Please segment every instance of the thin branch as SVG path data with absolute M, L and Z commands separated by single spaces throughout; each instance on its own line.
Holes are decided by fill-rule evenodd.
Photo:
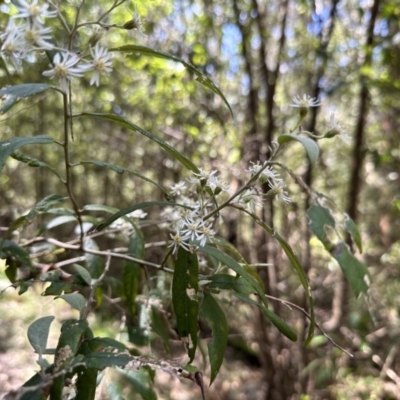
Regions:
M 273 296 L 267 295 L 265 295 L 265 297 L 271 300 L 279 302 L 284 305 L 288 306 L 289 308 L 292 307 L 296 309 L 302 313 L 311 321 L 311 317 L 309 313 L 306 310 L 299 306 L 291 302 L 277 298 Z M 338 348 L 349 356 L 353 358 L 354 358 L 354 355 L 349 352 L 334 341 L 320 326 L 317 322 L 315 322 L 315 326 L 320 330 L 324 337 L 326 337 L 332 344 L 334 346 Z

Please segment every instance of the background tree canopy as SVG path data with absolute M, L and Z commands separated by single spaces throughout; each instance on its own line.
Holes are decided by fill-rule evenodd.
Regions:
M 239 266 L 239 253 L 257 273 L 255 279 L 269 297 L 269 308 L 297 332 L 298 342 L 291 341 L 275 328 L 263 310 L 227 293 L 216 282 L 205 295 L 198 323 L 199 347 L 194 363 L 210 379 L 210 367 L 205 358 L 217 330 L 208 310 L 221 310 L 227 321 L 227 347 L 220 372 L 206 394 L 208 399 L 337 399 L 359 398 L 396 399 L 400 390 L 399 318 L 400 260 L 400 105 L 400 6 L 397 1 L 192 0 L 124 2 L 104 19 L 103 40 L 112 54 L 113 72 L 102 76 L 98 88 L 85 79 L 72 80 L 74 136 L 70 143 L 70 178 L 76 203 L 85 215 L 81 222 L 97 226 L 113 213 L 144 202 L 168 202 L 172 186 L 192 175 L 164 147 L 116 119 L 126 120 L 150 133 L 205 171 L 217 170 L 234 191 L 246 182 L 245 172 L 259 160 L 262 164 L 272 156 L 275 140 L 286 150 L 278 161 L 288 168 L 279 170 L 292 202 L 276 202 L 273 196 L 266 197 L 262 210 L 257 207 L 256 216 L 283 236 L 303 267 L 313 296 L 316 323 L 319 327 L 309 345 L 304 346 L 310 325 L 308 296 L 281 245 L 254 220 L 234 207 L 225 211 L 218 236 Z M 111 247 L 166 268 L 180 268 L 164 258 L 169 233 L 159 233 L 160 209 L 149 207 L 144 217 L 137 218 L 128 235 L 121 225 L 113 225 L 115 231 L 89 240 L 93 254 L 82 253 L 78 247 L 44 255 L 43 259 L 32 258 L 34 270 L 22 266 L 19 257 L 7 258 L 8 269 L 0 265 L 0 290 L 9 285 L 9 280 L 20 284 L 56 268 L 73 275 L 72 256 L 93 279 L 104 278 L 104 284 L 94 289 L 95 310 L 90 322 L 96 335 L 113 337 L 135 348 L 138 355 L 171 360 L 184 356 L 171 295 L 171 273 L 142 267 L 131 260 L 113 259 L 106 277 L 102 276 L 107 261 L 94 251 Z M 46 235 L 71 243 L 80 233 L 66 187 L 54 171 L 64 171 L 64 150 L 56 143 L 20 147 L 6 161 L 0 173 L 0 238 L 4 250 L 6 240 L 28 247 L 28 239 Z M 48 89 L 21 101 L 1 115 L 0 141 L 46 135 L 60 142 L 64 129 L 61 93 Z M 48 312 L 24 307 L 30 301 L 38 304 L 44 299 L 33 296 L 50 288 L 33 282 L 24 298 L 7 289 L 1 296 L 0 352 L 19 366 L 18 355 L 28 345 L 25 332 L 29 323 Z M 143 370 L 104 378 L 110 384 L 101 391 L 103 398 L 121 399 L 138 393 L 144 398 L 202 398 L 194 382 L 176 383 L 158 372 L 151 390 L 152 374 Z M 32 56 L 26 60 L 22 71 L 15 69 L 1 53 L 0 88 L 28 83 L 58 84 L 42 75 L 49 67 L 49 58 Z M 313 198 L 306 186 L 323 199 L 347 229 L 340 233 L 349 247 L 335 245 L 339 230 L 327 221 L 318 235 Z M 22 381 L 14 379 L 9 363 L 0 362 L 0 395 L 16 389 L 38 369 L 31 357 Z M 320 148 L 318 163 L 310 162 L 301 143 L 290 141 L 290 135 L 312 132 Z M 96 20 L 115 2 L 82 2 L 80 12 L 88 20 Z M 45 211 L 16 223 L 43 199 L 55 194 Z M 0 2 L 0 28 L 4 32 L 14 2 Z M 68 24 L 74 22 L 76 1 L 58 5 Z M 320 107 L 290 107 L 305 94 L 321 101 Z M 353 276 L 362 261 L 369 269 L 371 285 Z M 75 41 L 91 39 L 96 31 L 90 25 L 77 32 Z M 207 260 L 217 271 L 223 261 L 211 249 Z M 334 125 L 337 129 L 334 138 L 319 141 Z M 55 35 L 60 34 L 56 19 L 47 19 Z M 117 29 L 132 19 L 137 29 Z M 61 306 L 53 312 L 59 321 L 65 320 Z M 10 312 L 20 304 L 27 316 Z M 266 195 L 270 189 L 266 183 L 258 189 Z M 49 251 L 38 244 L 33 253 Z M 144 235 L 147 245 L 134 239 Z M 218 290 L 218 308 L 212 303 Z M 8 96 L 3 93 L 3 111 Z M 368 290 L 368 296 L 354 296 Z M 76 273 L 85 281 L 82 270 Z

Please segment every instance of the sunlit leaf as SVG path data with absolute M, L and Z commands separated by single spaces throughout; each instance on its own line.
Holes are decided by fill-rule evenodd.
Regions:
M 204 291 L 204 299 L 200 310 L 200 314 L 208 323 L 212 331 L 212 340 L 207 344 L 211 369 L 210 386 L 212 384 L 217 375 L 222 364 L 227 343 L 228 335 L 228 326 L 225 315 L 218 303 L 210 293 Z
M 172 301 L 177 322 L 177 329 L 179 335 L 186 345 L 189 357 L 191 362 L 193 360 L 197 346 L 197 324 L 199 305 L 197 296 L 198 288 L 198 263 L 197 254 L 187 251 L 181 247 L 179 249 L 173 277 L 172 288 Z
M 311 163 L 315 163 L 318 159 L 319 155 L 319 148 L 317 144 L 313 139 L 295 134 L 283 134 L 278 137 L 278 142 L 280 145 L 287 142 L 292 141 L 296 141 L 302 144 L 305 149 L 309 159 Z

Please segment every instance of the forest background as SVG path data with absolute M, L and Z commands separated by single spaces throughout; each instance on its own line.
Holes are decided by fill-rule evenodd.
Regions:
M 295 327 L 300 339 L 297 343 L 290 342 L 271 326 L 259 312 L 248 305 L 236 306 L 235 300 L 227 299 L 225 303 L 230 335 L 223 368 L 206 396 L 217 399 L 312 399 L 396 399 L 400 390 L 399 315 L 400 291 L 400 139 L 400 6 L 397 1 L 296 1 L 292 0 L 170 1 L 152 0 L 119 8 L 111 18 L 114 23 L 124 23 L 135 8 L 143 23 L 143 35 L 111 30 L 108 36 L 110 44 L 139 44 L 170 53 L 191 63 L 214 81 L 223 92 L 233 111 L 233 117 L 220 97 L 198 84 L 180 63 L 143 56 L 113 58 L 114 75 L 102 79 L 98 89 L 81 80 L 74 104 L 85 105 L 87 110 L 115 113 L 158 135 L 202 168 L 217 170 L 238 186 L 250 161 L 264 160 L 272 141 L 295 125 L 298 115 L 290 106 L 293 96 L 307 94 L 322 101 L 321 107 L 311 108 L 303 122 L 303 129 L 318 134 L 328 131 L 332 111 L 351 138 L 348 144 L 340 140 L 320 141 L 321 152 L 318 164 L 310 166 L 299 143 L 287 149 L 285 164 L 312 188 L 327 195 L 357 223 L 362 236 L 363 252 L 356 255 L 368 266 L 372 280 L 368 300 L 355 298 L 340 269 L 309 231 L 306 211 L 310 205 L 308 196 L 295 184 L 288 185 L 292 203 L 265 202 L 264 216 L 287 238 L 305 268 L 314 298 L 317 322 L 333 340 L 352 354 L 353 358 L 334 346 L 319 332 L 308 347 L 303 346 L 308 320 L 304 314 L 279 302 L 271 302 L 274 311 Z M 74 158 L 83 160 L 87 155 L 111 164 L 122 165 L 168 186 L 180 179 L 181 166 L 165 155 L 156 144 L 107 122 L 96 120 L 79 120 L 74 123 L 82 133 L 74 140 Z M 0 395 L 15 388 L 36 369 L 22 326 L 47 313 L 39 308 L 41 287 L 29 291 L 26 297 L 7 291 L 0 299 L 2 318 L 0 329 Z M 306 307 L 305 296 L 280 250 L 263 233 L 240 214 L 233 210 L 226 218 L 224 237 L 236 246 L 249 262 L 272 263 L 259 271 L 269 295 Z M 127 172 L 121 174 L 103 167 L 81 165 L 73 170 L 76 201 L 80 204 L 104 204 L 120 209 L 149 200 L 163 200 L 162 195 Z M 48 170 L 28 167 L 16 160 L 9 160 L 0 175 L 0 226 L 5 229 L 13 220 L 49 194 L 63 192 L 62 184 Z M 16 136 L 32 136 L 60 129 L 59 106 L 51 94 L 44 93 L 26 101 L 1 119 L 0 140 Z M 193 384 L 157 378 L 156 390 L 160 398 L 191 398 L 199 394 Z M 104 304 L 95 321 L 98 330 L 117 335 L 121 316 L 112 304 Z M 3 67 L 0 71 L 0 86 L 44 81 L 36 67 L 8 77 Z M 36 158 L 57 168 L 58 154 L 43 145 L 28 152 Z M 38 228 L 49 220 L 49 216 L 40 216 L 29 229 Z M 100 6 L 87 3 L 89 13 L 98 14 Z M 152 212 L 141 226 L 151 231 Z M 0 25 L 6 26 L 7 14 L 0 13 Z M 135 345 L 147 348 L 149 342 L 137 340 Z M 1 290 L 6 286 L 6 278 L 2 270 Z M 15 316 L 12 307 L 20 307 L 22 311 Z M 66 225 L 57 229 L 70 231 L 73 226 Z M 56 307 L 55 314 L 68 311 Z

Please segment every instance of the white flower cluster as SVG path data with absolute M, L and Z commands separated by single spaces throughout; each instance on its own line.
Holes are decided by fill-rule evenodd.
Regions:
M 200 168 L 198 173 L 193 172 L 193 176 L 184 181 L 179 182 L 171 186 L 170 192 L 175 198 L 176 203 L 185 207 L 166 207 L 160 216 L 167 222 L 166 227 L 174 231 L 170 234 L 172 241 L 169 247 L 173 247 L 173 254 L 180 246 L 187 250 L 193 251 L 198 247 L 204 247 L 207 242 L 212 242 L 216 233 L 213 228 L 215 221 L 214 217 L 205 220 L 206 215 L 211 212 L 216 200 L 216 196 L 223 192 L 229 192 L 229 187 L 221 182 L 215 170 L 208 172 Z
M 252 173 L 253 176 L 259 173 L 258 181 L 262 184 L 267 182 L 270 188 L 270 189 L 266 194 L 266 196 L 274 196 L 276 200 L 282 200 L 287 203 L 292 201 L 287 192 L 284 184 L 283 179 L 279 178 L 279 174 L 266 162 L 262 165 L 258 160 L 257 163 L 250 162 L 252 164 L 247 171 Z M 241 196 L 243 201 L 250 204 L 250 208 L 254 211 L 254 205 L 258 205 L 260 200 L 258 200 L 251 198 L 249 202 L 248 197 L 252 195 L 258 199 L 261 197 L 252 187 L 253 191 L 248 193 L 246 192 Z
M 111 229 L 116 229 L 120 230 L 125 233 L 128 234 L 132 232 L 132 226 L 130 222 L 123 218 L 119 218 L 109 225 Z M 126 213 L 126 217 L 133 219 L 135 221 L 145 218 L 148 214 L 139 209 L 127 214 Z
M 74 52 L 69 49 L 64 49 L 57 47 L 56 42 L 51 35 L 51 28 L 44 26 L 44 19 L 56 17 L 58 12 L 48 10 L 49 4 L 38 5 L 38 0 L 33 0 L 29 2 L 26 0 L 19 0 L 14 4 L 19 12 L 10 18 L 7 26 L 4 31 L 0 33 L 0 39 L 2 43 L 0 52 L 2 56 L 10 61 L 16 69 L 21 69 L 22 61 L 27 58 L 31 52 L 42 52 L 46 50 L 58 51 L 51 60 L 52 68 L 43 72 L 44 76 L 58 79 L 60 88 L 63 92 L 68 92 L 69 83 L 73 77 L 82 77 L 84 73 L 91 72 L 93 73 L 89 84 L 99 86 L 100 78 L 100 74 L 104 73 L 108 73 L 112 71 L 111 55 L 106 48 L 101 46 L 98 41 L 94 46 L 90 48 L 90 55 L 89 59 L 85 59 L 85 54 L 78 51 Z

